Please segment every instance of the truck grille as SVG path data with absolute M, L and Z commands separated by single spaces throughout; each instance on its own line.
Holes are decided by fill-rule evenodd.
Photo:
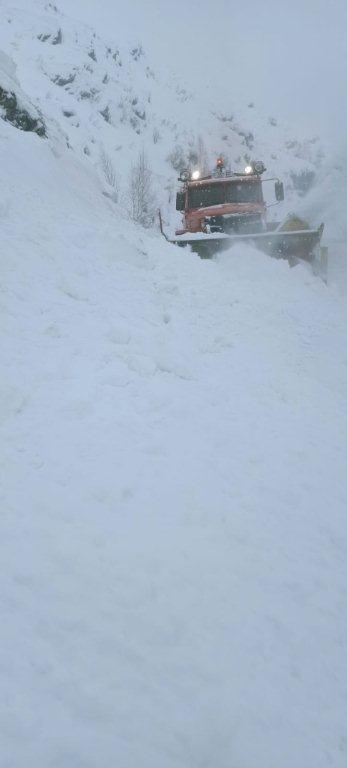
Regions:
M 253 214 L 229 214 L 206 217 L 205 220 L 205 224 L 209 232 L 220 232 L 230 234 L 250 234 L 262 232 L 264 229 L 263 220 L 261 214 L 257 213 Z

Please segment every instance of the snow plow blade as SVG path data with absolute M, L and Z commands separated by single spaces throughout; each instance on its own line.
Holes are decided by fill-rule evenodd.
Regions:
M 242 243 L 248 243 L 253 245 L 258 249 L 275 258 L 285 259 L 294 264 L 302 260 L 313 264 L 317 258 L 324 226 L 322 223 L 318 229 L 300 229 L 287 231 L 283 229 L 269 230 L 260 233 L 233 235 L 222 233 L 200 234 L 196 235 L 192 234 L 177 235 L 171 242 L 182 247 L 190 245 L 193 251 L 197 253 L 203 258 L 211 258 L 215 253 L 226 250 L 235 245 Z

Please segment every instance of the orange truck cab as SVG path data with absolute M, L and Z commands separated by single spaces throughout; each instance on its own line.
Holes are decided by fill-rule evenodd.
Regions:
M 225 170 L 219 158 L 216 170 L 213 174 L 201 178 L 198 171 L 191 173 L 185 170 L 179 178 L 183 185 L 176 198 L 176 209 L 183 214 L 182 229 L 176 230 L 176 236 L 188 233 L 214 233 L 223 232 L 227 234 L 236 234 L 259 233 L 266 230 L 266 205 L 264 201 L 261 174 L 266 170 L 263 164 L 259 161 L 246 168 L 244 173 L 235 173 Z M 277 201 L 283 200 L 283 184 L 276 179 L 275 192 Z

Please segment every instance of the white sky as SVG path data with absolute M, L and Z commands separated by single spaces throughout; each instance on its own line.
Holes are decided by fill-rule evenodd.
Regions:
M 57 0 L 60 8 L 96 27 L 100 33 L 115 39 L 141 40 L 155 66 L 166 64 L 183 74 L 191 87 L 211 88 L 230 93 L 232 101 L 240 94 L 275 116 L 285 117 L 306 127 L 312 132 L 322 134 L 333 139 L 344 137 L 347 111 L 347 0 L 226 0 L 131 0 L 127 3 L 122 0 Z

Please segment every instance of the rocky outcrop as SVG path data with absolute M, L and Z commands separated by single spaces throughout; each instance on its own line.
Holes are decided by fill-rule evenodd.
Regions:
M 41 137 L 46 137 L 46 129 L 43 121 L 39 118 L 34 117 L 23 107 L 19 104 L 15 92 L 4 89 L 0 84 L 0 115 L 5 121 L 9 122 L 15 127 L 21 130 L 30 132 L 34 132 Z

